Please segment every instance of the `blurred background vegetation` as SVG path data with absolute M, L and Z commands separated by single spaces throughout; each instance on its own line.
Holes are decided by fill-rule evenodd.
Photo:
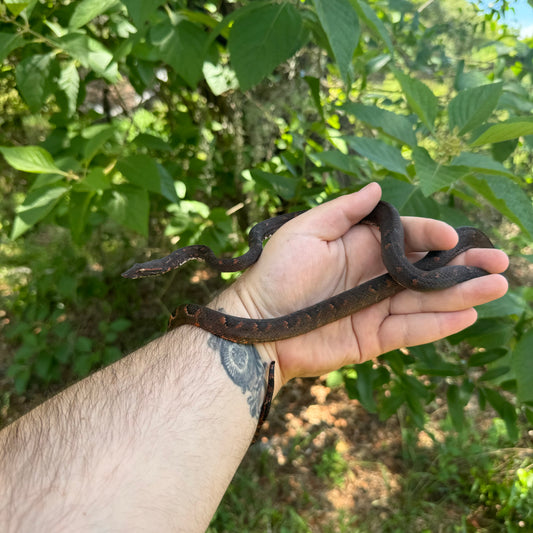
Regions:
M 440 343 L 387 353 L 376 361 L 344 369 L 317 380 L 298 381 L 280 396 L 278 409 L 271 419 L 269 437 L 251 450 L 212 523 L 211 531 L 533 531 L 533 480 L 531 446 L 533 415 L 533 372 L 532 285 L 533 41 L 505 23 L 517 2 L 500 0 L 485 9 L 463 0 L 278 0 L 274 1 L 94 0 L 69 1 L 5 0 L 0 6 L 0 318 L 1 412 L 4 425 L 51 394 L 163 333 L 169 313 L 179 302 L 205 302 L 233 276 L 216 277 L 201 265 L 188 265 L 178 273 L 133 282 L 119 277 L 132 263 L 167 255 L 172 249 L 194 243 L 206 244 L 219 254 L 240 254 L 246 249 L 246 231 L 257 222 L 284 211 L 311 207 L 376 180 L 402 214 L 437 217 L 455 225 L 477 225 L 511 256 L 509 295 L 480 309 L 476 325 Z M 368 500 L 373 484 L 362 488 L 366 464 L 382 480 L 378 498 Z M 367 437 L 376 454 L 360 455 Z M 308 412 L 309 401 L 322 409 L 317 419 Z

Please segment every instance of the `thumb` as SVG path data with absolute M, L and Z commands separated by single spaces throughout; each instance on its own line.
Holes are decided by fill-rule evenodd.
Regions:
M 375 181 L 356 192 L 342 196 L 327 202 L 303 214 L 294 221 L 299 223 L 298 231 L 306 232 L 326 241 L 333 241 L 343 236 L 346 232 L 374 209 L 381 197 L 381 188 Z

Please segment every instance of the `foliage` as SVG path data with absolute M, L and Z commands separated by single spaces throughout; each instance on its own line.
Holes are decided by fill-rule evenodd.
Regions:
M 406 215 L 431 216 L 456 224 L 473 222 L 491 228 L 495 242 L 526 263 L 532 259 L 527 247 L 533 237 L 533 211 L 530 199 L 533 143 L 531 43 L 520 41 L 511 30 L 477 14 L 471 5 L 459 2 L 453 15 L 439 3 L 365 1 L 361 0 L 169 2 L 108 1 L 42 2 L 27 0 L 0 5 L 0 54 L 7 100 L 0 150 L 7 165 L 4 187 L 12 193 L 3 210 L 2 228 L 24 244 L 46 227 L 67 230 L 60 258 L 48 265 L 32 263 L 27 282 L 8 295 L 6 337 L 17 349 L 9 373 L 21 391 L 33 380 L 58 380 L 66 367 L 80 375 L 119 357 L 112 344 L 131 321 L 147 320 L 132 311 L 127 299 L 137 290 L 117 277 L 140 248 L 165 253 L 176 243 L 203 242 L 219 253 L 243 248 L 242 234 L 252 222 L 280 210 L 309 207 L 378 179 L 386 197 Z M 522 288 L 481 309 L 478 323 L 440 347 L 426 346 L 386 354 L 377 362 L 343 370 L 329 379 L 343 381 L 351 395 L 385 419 L 404 405 L 413 424 L 424 426 L 426 404 L 444 391 L 455 430 L 464 428 L 464 407 L 475 393 L 482 405 L 491 405 L 505 422 L 509 435 L 516 439 L 518 416 L 533 417 L 532 379 L 531 288 Z M 104 313 L 94 319 L 90 335 L 77 331 L 87 306 L 97 312 L 96 298 Z M 162 281 L 152 300 L 170 300 L 173 295 Z M 468 35 L 469 50 L 464 50 L 461 31 Z M 14 258 L 6 258 L 13 268 L 20 266 Z
M 507 435 L 504 421 L 496 417 L 484 436 L 474 431 L 470 423 L 467 433 L 457 435 L 448 433 L 443 442 L 435 444 L 430 456 L 421 453 L 415 461 L 414 471 L 418 473 L 410 480 L 410 485 L 417 488 L 408 497 L 413 500 L 418 499 L 423 493 L 424 498 L 437 500 L 445 498 L 457 502 L 467 502 L 474 511 L 471 521 L 490 521 L 492 526 L 491 530 L 505 526 L 505 530 L 510 532 L 527 530 L 533 528 L 533 515 L 531 511 L 533 478 L 531 471 L 531 463 L 526 449 L 514 448 L 510 446 L 512 442 Z
M 474 422 L 479 414 L 474 406 L 469 412 L 471 418 L 461 433 L 453 433 L 449 419 L 438 420 L 440 414 L 434 413 L 424 441 L 406 428 L 401 450 L 396 449 L 400 427 L 391 426 L 372 435 L 372 424 L 355 417 L 363 426 L 357 434 L 349 425 L 310 423 L 312 430 L 292 437 L 290 431 L 277 433 L 268 446 L 252 448 L 233 480 L 212 521 L 209 531 L 340 531 L 359 532 L 440 531 L 529 531 L 533 526 L 531 500 L 533 496 L 530 451 L 527 446 L 514 446 L 507 434 L 504 421 L 496 417 L 489 426 L 482 429 Z M 324 469 L 324 476 L 315 475 L 323 464 L 333 459 L 331 473 Z M 357 476 L 362 476 L 353 489 L 350 483 Z M 336 423 L 343 419 L 342 410 L 336 413 Z

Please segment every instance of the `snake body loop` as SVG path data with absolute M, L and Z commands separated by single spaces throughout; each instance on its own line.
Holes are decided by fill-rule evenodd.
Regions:
M 470 248 L 493 248 L 492 244 L 484 233 L 474 228 L 466 227 L 456 228 L 460 240 L 452 250 L 431 252 L 414 264 L 409 262 L 404 252 L 404 232 L 399 213 L 392 205 L 382 201 L 360 222 L 378 226 L 380 230 L 382 258 L 388 273 L 308 307 L 281 317 L 262 319 L 252 319 L 233 316 L 197 304 L 188 304 L 178 307 L 169 322 L 169 330 L 185 324 L 199 327 L 227 340 L 243 344 L 277 341 L 300 335 L 350 315 L 392 296 L 406 288 L 421 291 L 441 290 L 465 281 L 488 274 L 485 270 L 476 267 L 447 265 L 451 260 Z M 201 259 L 218 271 L 235 271 L 245 269 L 257 261 L 262 251 L 262 241 L 270 236 L 286 222 L 303 212 L 280 215 L 257 224 L 249 233 L 249 251 L 240 257 L 227 259 L 219 258 L 206 246 L 190 246 L 176 250 L 166 257 L 135 265 L 121 275 L 132 279 L 163 274 L 193 259 Z

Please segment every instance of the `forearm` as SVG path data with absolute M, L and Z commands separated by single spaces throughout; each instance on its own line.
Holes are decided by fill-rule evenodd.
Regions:
M 235 345 L 190 327 L 182 327 L 168 334 L 56 396 L 0 433 L 0 480 L 0 524 L 10 524 L 4 531 L 58 531 L 64 529 L 85 531 L 142 529 L 146 531 L 204 531 L 222 496 L 250 443 L 265 392 L 266 361 L 262 361 L 254 347 Z M 245 371 L 232 378 L 231 373 L 244 367 Z

